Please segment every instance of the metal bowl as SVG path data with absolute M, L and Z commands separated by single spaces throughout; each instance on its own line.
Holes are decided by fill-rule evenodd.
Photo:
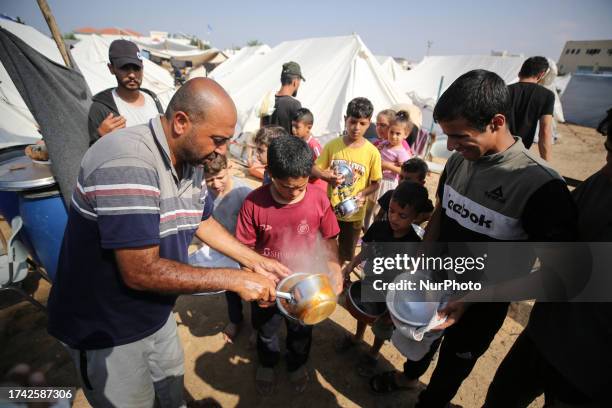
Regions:
M 334 207 L 334 212 L 340 217 L 347 217 L 354 214 L 359 211 L 359 205 L 357 201 L 354 197 L 346 199 L 339 203 Z
M 298 273 L 285 278 L 281 281 L 277 287 L 277 291 L 290 293 L 294 299 L 288 300 L 278 297 L 276 302 L 279 309 L 285 315 L 306 325 L 311 325 L 316 324 L 324 320 L 332 314 L 335 309 L 337 303 L 337 299 L 332 287 L 328 276 L 324 274 L 312 274 Z
M 359 321 L 369 324 L 373 323 L 387 312 L 386 304 L 381 302 L 366 302 L 361 300 L 361 295 L 362 281 L 354 281 L 350 286 L 347 292 L 345 303 L 347 309 L 352 316 Z
M 344 177 L 343 183 L 339 184 L 337 188 L 340 188 L 348 186 L 352 186 L 354 182 L 354 175 L 352 170 L 350 166 L 344 163 L 339 163 L 334 166 L 333 170 L 336 174 Z

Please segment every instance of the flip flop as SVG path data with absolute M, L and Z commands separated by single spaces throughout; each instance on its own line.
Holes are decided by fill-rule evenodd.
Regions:
M 275 385 L 275 373 L 273 368 L 258 366 L 256 372 L 255 381 L 256 389 L 259 394 L 263 396 L 271 395 L 274 391 Z
M 307 387 L 310 377 L 308 370 L 305 365 L 301 365 L 298 369 L 294 371 L 289 373 L 289 378 L 290 382 L 294 385 L 294 390 L 298 393 L 303 393 Z
M 414 385 L 408 386 L 399 385 L 396 381 L 396 371 L 388 371 L 383 373 L 375 375 L 371 377 L 369 383 L 371 391 L 377 394 L 387 394 L 399 391 L 407 391 L 416 389 L 418 386 L 418 380 L 416 380 Z

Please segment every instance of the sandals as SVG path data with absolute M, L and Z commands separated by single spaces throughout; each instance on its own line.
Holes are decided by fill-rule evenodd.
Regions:
M 397 371 L 389 371 L 379 374 L 375 375 L 370 379 L 369 383 L 371 391 L 377 394 L 387 394 L 399 391 L 405 391 L 414 390 L 418 385 L 418 379 L 413 381 L 414 385 L 407 386 L 403 385 L 399 385 L 396 380 Z
M 225 327 L 222 332 L 223 337 L 226 342 L 230 344 L 234 342 L 240 332 L 242 327 L 242 323 L 235 323 L 229 322 Z
M 256 390 L 261 396 L 265 396 L 270 395 L 274 392 L 275 386 L 275 373 L 273 368 L 258 366 L 256 371 L 255 382 Z
M 378 358 L 371 355 L 369 353 L 362 355 L 357 365 L 357 372 L 360 376 L 365 377 L 371 377 L 375 374 L 378 361 Z
M 305 365 L 301 365 L 298 369 L 294 371 L 289 373 L 289 380 L 293 384 L 295 392 L 300 393 L 304 392 L 308 384 L 310 377 L 308 370 Z

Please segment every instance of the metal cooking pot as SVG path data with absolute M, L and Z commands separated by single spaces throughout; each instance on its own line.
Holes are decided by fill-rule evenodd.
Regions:
M 334 292 L 328 276 L 324 274 L 316 274 L 296 273 L 285 278 L 278 284 L 276 294 L 277 298 L 276 302 L 278 307 L 281 312 L 290 318 L 296 320 L 305 325 L 313 325 L 321 322 L 331 315 L 335 309 L 337 302 L 337 297 Z
M 351 215 L 359 211 L 359 205 L 357 199 L 353 197 L 344 200 L 339 203 L 334 207 L 334 211 L 338 216 L 342 217 L 346 217 Z
M 354 178 L 353 172 L 350 166 L 344 163 L 337 163 L 333 168 L 335 174 L 340 175 L 344 177 L 343 183 L 339 184 L 336 188 L 341 188 L 349 186 L 353 186 Z
M 377 319 L 386 314 L 387 310 L 386 304 L 382 302 L 367 302 L 362 300 L 361 297 L 362 281 L 355 281 L 350 284 L 345 300 L 346 307 L 350 314 L 358 320 L 367 324 L 373 324 Z

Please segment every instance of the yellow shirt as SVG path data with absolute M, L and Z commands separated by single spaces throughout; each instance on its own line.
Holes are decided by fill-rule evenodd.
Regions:
M 352 197 L 370 185 L 374 181 L 378 181 L 382 179 L 381 157 L 377 148 L 367 140 L 361 147 L 354 148 L 346 146 L 342 136 L 332 140 L 325 145 L 321 154 L 316 160 L 316 164 L 320 169 L 325 170 L 331 168 L 340 163 L 346 163 L 353 171 L 354 184 L 351 192 L 345 198 Z M 338 217 L 339 220 L 349 222 L 364 220 L 366 207 L 362 206 L 359 211 L 352 215 L 344 218 Z M 343 200 L 338 194 L 338 189 L 330 186 L 328 188 L 328 196 L 333 207 Z

